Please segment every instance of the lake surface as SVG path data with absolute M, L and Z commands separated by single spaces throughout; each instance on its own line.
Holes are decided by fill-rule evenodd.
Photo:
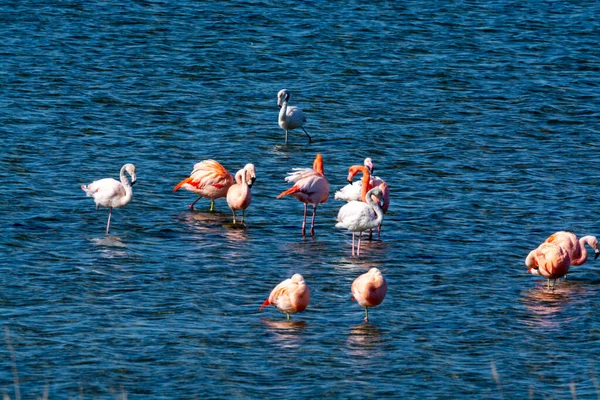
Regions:
M 15 398 L 291 398 L 598 398 L 600 345 L 599 260 L 574 268 L 552 293 L 544 279 L 526 274 L 525 255 L 553 232 L 566 229 L 579 235 L 600 235 L 598 220 L 600 134 L 600 5 L 595 2 L 353 2 L 164 2 L 17 2 L 0 4 L 0 188 L 0 315 L 3 329 L 0 344 L 0 393 Z M 334 227 L 341 202 L 333 200 L 333 192 L 346 184 L 347 169 L 371 156 L 377 174 L 389 183 L 392 202 L 384 220 L 381 240 L 364 241 L 360 258 L 350 257 L 351 234 Z M 189 211 L 194 194 L 172 188 L 190 173 L 196 161 L 215 158 L 233 173 L 252 161 L 258 172 L 245 229 L 233 228 L 225 199 L 216 200 L 217 213 L 208 213 L 209 201 L 201 200 Z M 292 198 L 274 199 L 290 185 L 283 179 L 294 167 L 310 167 L 316 154 L 321 152 L 332 191 L 328 202 L 318 208 L 316 236 L 301 236 L 302 204 Z M 113 212 L 111 235 L 104 235 L 108 210 L 97 210 L 79 186 L 104 177 L 118 178 L 119 168 L 129 162 L 136 164 L 138 177 L 131 204 Z M 287 321 L 274 307 L 257 312 L 274 285 L 296 273 L 304 275 L 313 295 L 308 309 Z M 388 280 L 388 295 L 364 323 L 364 310 L 349 299 L 352 280 L 375 265 Z M 300 131 L 291 131 L 288 146 L 277 123 L 277 92 L 284 87 L 292 93 L 291 103 L 304 109 L 312 142 Z

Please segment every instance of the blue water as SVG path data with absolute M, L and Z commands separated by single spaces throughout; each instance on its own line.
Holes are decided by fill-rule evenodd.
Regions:
M 0 345 L 0 392 L 12 398 L 385 398 L 595 398 L 600 394 L 598 356 L 600 351 L 599 260 L 577 267 L 550 293 L 543 279 L 525 274 L 524 257 L 555 230 L 598 235 L 600 97 L 599 4 L 595 2 L 310 2 L 184 2 L 176 1 L 82 2 L 11 2 L 0 4 L 0 227 L 0 315 L 3 329 Z M 380 241 L 364 242 L 360 259 L 350 256 L 350 234 L 333 227 L 340 204 L 332 193 L 344 185 L 348 167 L 371 156 L 378 174 L 390 184 L 391 200 Z M 226 201 L 217 199 L 217 213 L 208 213 L 209 201 L 201 200 L 193 213 L 187 206 L 196 198 L 190 192 L 171 192 L 200 159 L 216 158 L 232 172 L 252 161 L 258 172 L 245 229 L 232 229 Z M 274 199 L 289 186 L 283 179 L 293 167 L 309 167 L 320 152 L 332 190 L 329 201 L 318 208 L 316 237 L 301 237 L 302 204 L 292 198 Z M 107 210 L 97 211 L 78 186 L 105 177 L 117 178 L 121 165 L 134 162 L 138 175 L 131 204 L 113 212 L 111 236 L 104 235 Z M 289 322 L 273 307 L 257 312 L 273 286 L 296 272 L 303 274 L 312 292 L 311 305 Z M 388 296 L 364 324 L 364 311 L 350 300 L 350 282 L 375 265 L 388 280 Z M 305 109 L 311 144 L 302 132 L 292 131 L 287 147 L 277 121 L 277 92 L 284 87 L 292 93 L 291 103 Z

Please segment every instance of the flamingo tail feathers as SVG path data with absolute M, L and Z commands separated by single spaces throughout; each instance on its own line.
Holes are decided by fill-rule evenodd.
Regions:
M 189 177 L 183 180 L 178 184 L 177 184 L 173 190 L 173 192 L 175 192 L 183 186 L 184 184 L 189 183 L 192 181 L 192 178 Z
M 295 186 L 294 186 L 289 189 L 285 191 L 284 191 L 277 196 L 277 199 L 279 199 L 283 197 L 284 196 L 296 193 L 302 190 L 299 187 Z

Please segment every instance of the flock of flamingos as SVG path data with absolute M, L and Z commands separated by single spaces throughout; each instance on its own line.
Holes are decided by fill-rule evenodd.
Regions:
M 373 175 L 373 164 L 371 158 L 365 158 L 363 165 L 350 166 L 348 173 L 349 184 L 337 191 L 333 198 L 347 202 L 338 212 L 336 228 L 345 228 L 352 233 L 352 256 L 360 257 L 361 233 L 378 228 L 380 232 L 383 217 L 389 206 L 389 188 L 385 181 Z M 214 210 L 214 200 L 225 197 L 233 215 L 233 224 L 237 224 L 236 210 L 243 212 L 240 223 L 244 225 L 244 215 L 252 200 L 251 189 L 256 177 L 254 164 L 248 164 L 235 173 L 235 178 L 217 161 L 209 159 L 195 164 L 192 173 L 175 186 L 174 192 L 182 188 L 199 195 L 189 206 L 192 210 L 196 202 L 204 197 L 211 200 L 210 212 Z M 582 265 L 587 259 L 586 243 L 594 249 L 596 259 L 600 253 L 596 236 L 585 236 L 578 240 L 574 234 L 567 232 L 556 232 L 536 249 L 530 252 L 525 263 L 530 273 L 548 278 L 548 288 L 551 280 L 555 281 L 566 275 L 571 265 Z M 317 206 L 328 200 L 330 188 L 324 173 L 322 156 L 318 153 L 311 168 L 295 168 L 285 179 L 293 186 L 278 195 L 277 199 L 290 195 L 305 204 L 301 234 L 305 236 L 308 204 L 313 205 L 310 233 L 314 235 Z M 99 206 L 110 209 L 105 234 L 109 234 L 112 209 L 125 206 L 131 201 L 133 194 L 132 187 L 136 181 L 136 172 L 134 164 L 125 164 L 120 171 L 120 181 L 110 178 L 102 179 L 80 187 L 87 195 L 93 197 L 97 210 Z M 273 305 L 286 314 L 288 320 L 291 313 L 302 312 L 310 301 L 310 291 L 301 274 L 295 274 L 276 286 L 261 307 Z M 368 308 L 381 304 L 387 292 L 386 280 L 377 268 L 373 268 L 355 279 L 351 288 L 354 300 L 365 309 L 365 321 L 368 321 Z M 285 130 L 285 143 L 288 144 L 288 130 L 302 129 L 310 141 L 311 137 L 303 127 L 306 118 L 302 110 L 295 106 L 288 105 L 290 94 L 286 88 L 278 92 L 279 126 Z M 353 183 L 353 179 L 360 172 L 363 179 Z M 355 251 L 355 236 L 357 232 L 358 238 Z

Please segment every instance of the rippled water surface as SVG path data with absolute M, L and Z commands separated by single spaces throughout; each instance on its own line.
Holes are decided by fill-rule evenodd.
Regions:
M 598 356 L 600 351 L 599 260 L 576 268 L 550 293 L 543 279 L 526 274 L 524 256 L 555 230 L 598 235 L 600 97 L 599 6 L 596 2 L 325 2 L 183 2 L 166 0 L 118 2 L 10 2 L 0 5 L 0 210 L 0 313 L 3 329 L 0 345 L 0 392 L 13 398 L 247 398 L 595 398 L 600 394 Z M 391 201 L 380 240 L 364 241 L 361 258 L 350 257 L 350 234 L 333 227 L 340 204 L 332 194 L 346 183 L 347 168 L 371 156 L 378 174 L 391 187 Z M 208 213 L 209 201 L 201 200 L 193 212 L 188 207 L 195 197 L 190 192 L 171 190 L 201 159 L 215 158 L 233 172 L 252 161 L 258 169 L 245 229 L 232 228 L 226 201 L 217 199 L 217 213 Z M 332 196 L 318 209 L 316 237 L 301 236 L 302 204 L 292 198 L 274 199 L 289 186 L 283 178 L 293 167 L 310 167 L 316 153 L 322 153 Z M 104 235 L 107 214 L 78 188 L 101 177 L 117 178 L 121 165 L 134 162 L 139 177 L 131 204 L 113 212 L 111 236 Z M 272 287 L 295 272 L 303 274 L 313 294 L 309 308 L 289 321 L 273 307 L 257 312 Z M 362 308 L 350 300 L 351 281 L 374 265 L 388 278 L 388 296 L 364 324 Z M 277 123 L 277 92 L 285 87 L 307 115 L 311 144 L 302 132 L 291 131 L 288 146 Z

